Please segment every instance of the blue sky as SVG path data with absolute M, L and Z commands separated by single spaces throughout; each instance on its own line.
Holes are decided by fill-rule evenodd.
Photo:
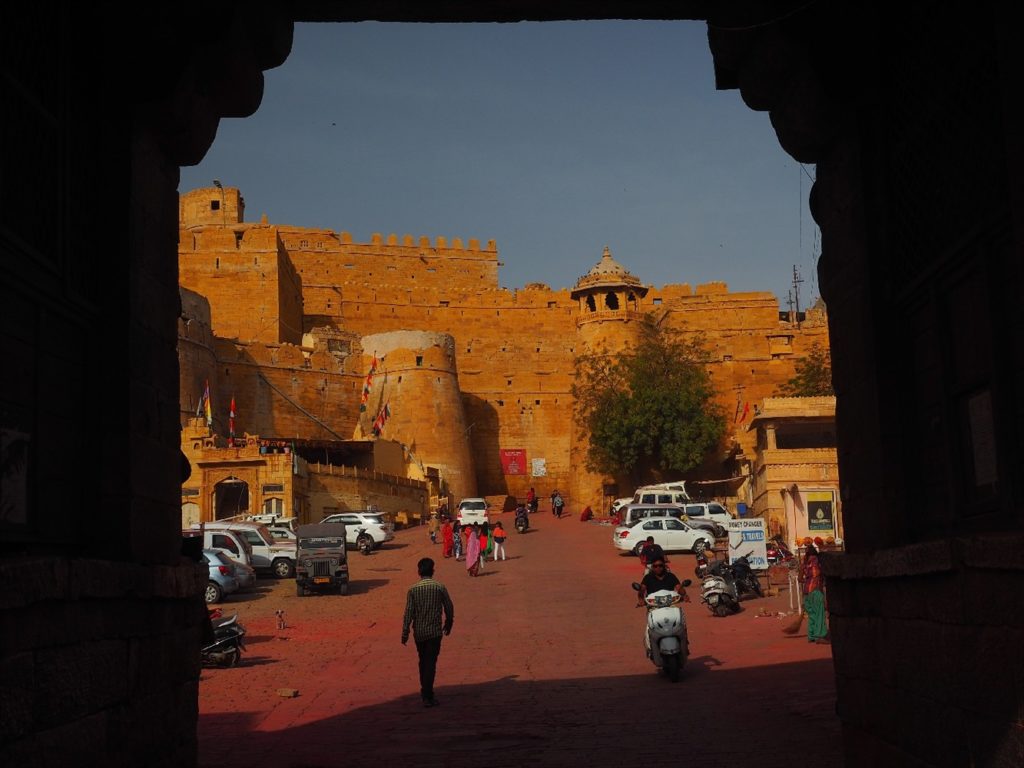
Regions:
M 726 281 L 732 290 L 769 290 L 785 301 L 795 263 L 803 271 L 802 306 L 818 291 L 813 272 L 820 241 L 806 204 L 814 166 L 802 167 L 780 149 L 767 115 L 749 110 L 736 91 L 716 91 L 704 24 L 693 22 L 611 22 L 446 25 L 369 23 L 297 25 L 292 54 L 282 67 L 267 73 L 263 104 L 252 118 L 222 120 L 215 143 L 200 165 L 182 169 L 181 191 L 211 184 L 213 178 L 242 189 L 250 221 L 266 213 L 272 223 L 331 228 L 365 242 L 374 232 L 496 240 L 501 258 L 500 283 L 512 289 L 537 281 L 568 288 L 598 260 L 606 244 L 621 263 L 648 284 Z

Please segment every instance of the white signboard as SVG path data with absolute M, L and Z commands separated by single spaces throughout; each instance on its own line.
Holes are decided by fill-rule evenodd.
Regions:
M 546 477 L 546 458 L 533 458 L 531 461 L 531 477 Z
M 737 559 L 743 556 L 747 556 L 750 566 L 754 569 L 768 569 L 766 546 L 766 535 L 765 520 L 760 517 L 750 519 L 735 519 L 730 521 L 727 526 L 729 535 L 729 563 L 732 564 Z

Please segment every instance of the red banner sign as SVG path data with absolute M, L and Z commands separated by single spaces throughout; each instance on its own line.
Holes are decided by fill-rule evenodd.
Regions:
M 526 462 L 526 453 L 525 449 L 500 449 L 500 458 L 504 475 L 524 475 L 527 473 Z

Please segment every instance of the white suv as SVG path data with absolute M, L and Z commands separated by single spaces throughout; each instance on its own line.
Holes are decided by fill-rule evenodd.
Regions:
M 264 525 L 251 522 L 213 521 L 205 524 L 206 531 L 215 534 L 232 533 L 244 539 L 248 544 L 251 554 L 251 566 L 258 571 L 270 571 L 275 577 L 284 579 L 294 577 L 295 569 L 296 546 L 294 541 L 289 542 L 276 539 L 271 535 Z M 199 524 L 194 524 L 192 528 L 198 528 Z M 211 545 L 216 549 L 216 544 Z
M 471 525 L 475 523 L 481 524 L 487 522 L 487 514 L 488 504 L 485 498 L 465 498 L 459 504 L 457 518 L 461 525 Z
M 379 512 L 364 511 L 354 512 L 337 513 L 324 518 L 320 523 L 344 523 L 346 527 L 346 544 L 351 547 L 356 547 L 360 529 L 364 529 L 367 534 L 373 539 L 373 548 L 378 548 L 385 542 L 394 539 L 394 524 L 386 520 L 383 514 Z

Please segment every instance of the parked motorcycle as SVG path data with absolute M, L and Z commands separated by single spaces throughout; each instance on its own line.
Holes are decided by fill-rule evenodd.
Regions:
M 793 553 L 781 539 L 773 539 L 767 542 L 766 549 L 766 553 L 767 561 L 769 565 L 785 564 L 793 561 L 794 557 Z
M 514 526 L 519 534 L 525 533 L 529 527 L 529 516 L 527 507 L 525 505 L 521 505 L 516 509 Z
M 213 640 L 201 649 L 201 664 L 206 667 L 233 667 L 240 661 L 244 646 L 242 638 L 245 634 L 245 629 L 237 621 L 237 614 L 225 618 L 221 618 L 218 610 L 217 614 L 211 614 L 211 623 L 213 631 Z
M 663 670 L 670 682 L 678 682 L 681 671 L 687 660 L 689 649 L 685 618 L 681 606 L 682 596 L 672 590 L 659 590 L 646 595 L 647 615 L 645 637 L 645 649 L 648 657 L 657 668 Z M 633 589 L 640 591 L 640 583 L 633 583 Z M 686 579 L 681 586 L 689 586 L 692 582 Z
M 356 546 L 358 550 L 362 555 L 367 556 L 371 554 L 374 547 L 373 537 L 367 532 L 365 528 L 360 528 L 357 530 L 356 541 Z
M 752 569 L 747 556 L 742 556 L 734 561 L 730 566 L 738 594 L 742 596 L 749 593 L 758 597 L 763 597 L 764 595 L 759 579 Z

